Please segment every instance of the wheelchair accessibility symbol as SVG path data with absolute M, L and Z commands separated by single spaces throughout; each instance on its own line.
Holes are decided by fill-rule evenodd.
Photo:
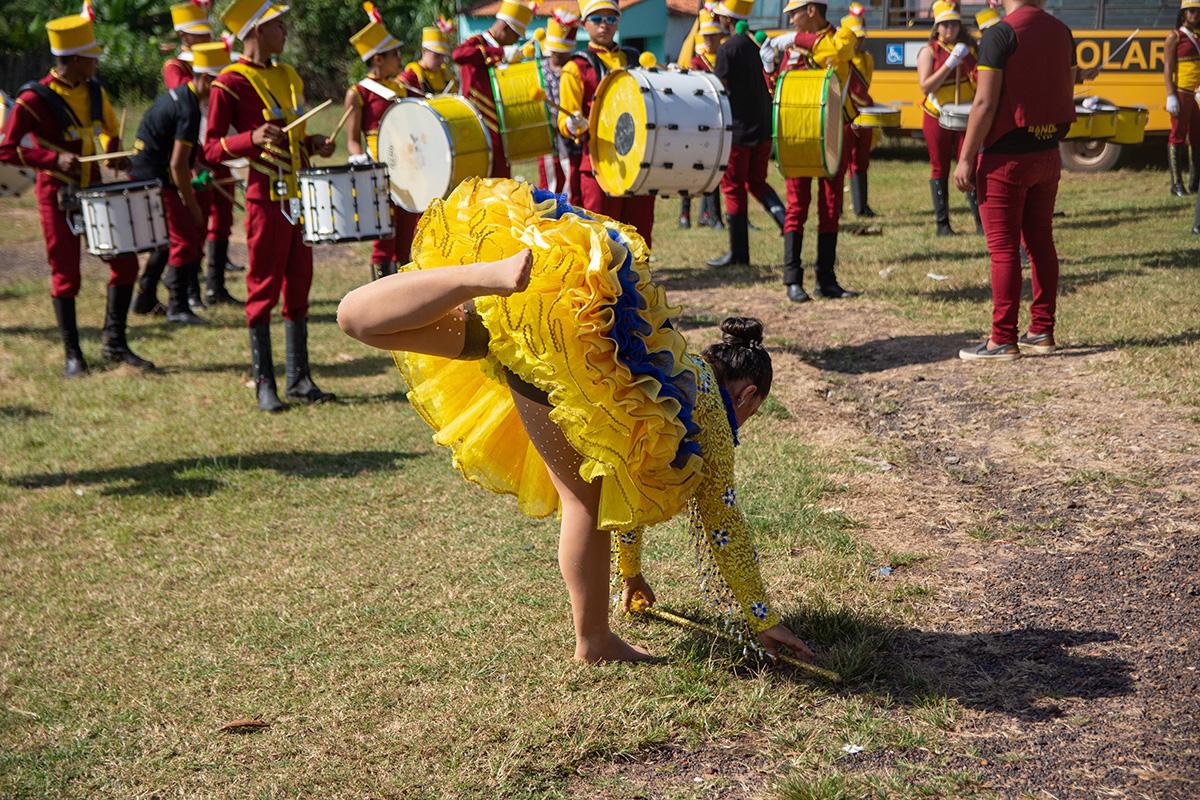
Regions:
M 885 60 L 887 65 L 903 65 L 904 61 L 904 48 L 903 44 L 888 44 L 886 47 Z

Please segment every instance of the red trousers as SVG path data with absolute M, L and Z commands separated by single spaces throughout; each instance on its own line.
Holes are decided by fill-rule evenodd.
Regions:
M 573 204 L 578 202 L 577 198 L 572 197 L 570 193 L 570 185 L 567 177 L 570 171 L 567 159 L 559 157 L 556 151 L 538 159 L 538 187 L 560 195 L 566 194 L 569 202 Z
M 1200 109 L 1192 92 L 1178 91 L 1176 93 L 1180 106 L 1180 113 L 1170 117 L 1170 131 L 1168 143 L 1172 145 L 1187 144 L 1193 147 L 1200 147 Z
M 507 178 L 511 177 L 511 169 L 505 151 L 502 138 L 499 133 L 489 132 L 492 144 L 492 163 L 490 173 L 488 177 L 497 178 Z
M 928 150 L 931 167 L 931 179 L 935 180 L 951 177 L 950 164 L 951 160 L 957 160 L 964 136 L 963 132 L 950 131 L 940 126 L 937 119 L 923 112 L 922 130 Z
M 307 316 L 309 292 L 313 273 L 312 250 L 302 239 L 302 226 L 290 224 L 283 216 L 278 202 L 247 199 L 246 204 L 246 230 L 249 261 L 246 277 L 247 295 L 245 307 L 248 325 L 269 321 L 271 310 L 283 294 L 283 318 L 291 320 L 302 319 Z
M 233 214 L 233 199 L 238 188 L 232 184 L 225 184 L 220 187 L 230 196 L 226 197 L 214 188 L 206 190 L 205 197 L 201 202 L 201 207 L 206 211 L 208 220 L 208 240 L 223 239 L 228 239 L 232 230 Z M 233 175 L 230 168 L 221 163 L 210 169 L 213 180 L 227 179 Z
M 726 169 L 721 181 L 720 188 L 725 200 L 725 209 L 728 216 L 743 215 L 748 213 L 747 191 L 757 198 L 764 197 L 767 190 L 766 181 L 767 169 L 772 143 L 769 138 L 755 145 L 732 145 Z
M 51 273 L 51 293 L 53 297 L 72 298 L 77 297 L 81 284 L 80 269 L 81 257 L 81 237 L 71 232 L 65 214 L 59 209 L 58 192 L 63 185 L 42 173 L 38 173 L 36 185 L 39 214 L 45 241 L 47 258 Z M 133 284 L 137 278 L 139 264 L 136 254 L 124 254 L 104 259 L 110 268 L 109 286 L 123 286 Z
M 828 179 L 824 178 L 817 179 L 820 196 L 818 207 L 818 233 L 838 233 L 844 193 L 844 178 L 847 165 L 848 149 L 843 147 L 841 160 L 836 175 Z M 787 202 L 784 228 L 785 232 L 802 232 L 807 219 L 811 202 L 811 188 L 812 178 L 790 178 L 786 180 Z
M 581 171 L 581 193 L 582 205 L 586 210 L 593 211 L 634 227 L 644 239 L 648 248 L 652 248 L 652 234 L 654 218 L 654 196 L 643 196 L 613 197 L 604 193 L 591 171 Z
M 998 345 L 1017 343 L 1022 280 L 1019 248 L 1023 238 L 1031 264 L 1033 296 L 1029 334 L 1054 333 L 1059 264 L 1052 231 L 1052 221 L 1061 170 L 1058 148 L 1044 151 L 1024 154 L 981 154 L 976 181 L 980 211 L 990 255 L 993 302 L 992 341 Z
M 168 263 L 175 268 L 189 265 L 202 259 L 203 244 L 205 237 L 204 227 L 196 225 L 176 188 L 164 186 L 162 192 L 169 236 L 169 254 Z
M 390 238 L 375 240 L 372 249 L 372 264 L 381 264 L 392 262 L 402 265 L 410 261 L 410 253 L 416 227 L 421 214 L 407 211 L 393 204 L 392 209 L 392 220 L 395 234 Z
M 869 168 L 870 154 L 873 141 L 874 130 L 870 128 L 859 128 L 851 126 L 844 146 L 848 149 L 847 158 L 847 169 L 851 176 L 860 173 L 866 174 Z

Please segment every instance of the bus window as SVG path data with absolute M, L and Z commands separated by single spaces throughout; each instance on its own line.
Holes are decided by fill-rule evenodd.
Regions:
M 1167 0 L 1144 0 L 1140 3 L 1135 0 L 1116 0 L 1118 1 L 1100 3 L 1102 18 L 1099 22 L 1099 27 L 1107 29 L 1116 28 L 1173 28 L 1180 3 Z

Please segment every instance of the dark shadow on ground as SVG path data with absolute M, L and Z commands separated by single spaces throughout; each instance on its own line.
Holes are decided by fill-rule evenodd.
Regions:
M 419 458 L 422 454 L 379 450 L 361 450 L 344 452 L 287 451 L 281 452 L 259 452 L 236 455 L 221 455 L 150 462 L 124 467 L 29 474 L 6 479 L 5 483 L 13 487 L 32 489 L 78 484 L 82 485 L 99 484 L 101 494 L 116 496 L 160 495 L 210 496 L 225 485 L 222 472 L 269 470 L 292 477 L 305 479 L 350 478 L 364 473 L 401 469 L 403 461 Z
M 934 363 L 956 358 L 959 349 L 978 341 L 981 336 L 980 331 L 962 331 L 958 333 L 903 336 L 874 340 L 860 344 L 839 346 L 815 350 L 788 348 L 806 362 L 822 370 L 847 374 L 863 374 L 879 372 L 906 365 Z
M 1122 277 L 1141 277 L 1146 275 L 1145 268 L 1118 268 L 1081 272 L 1065 272 L 1060 274 L 1058 292 L 1059 298 L 1068 296 L 1075 292 Z M 934 288 L 919 290 L 918 295 L 923 298 L 940 302 L 950 302 L 961 301 L 990 303 L 992 299 L 992 291 L 990 281 L 965 286 L 947 287 L 938 286 Z M 1027 267 L 1022 284 L 1022 297 L 1026 300 L 1032 296 L 1032 286 Z
M 718 288 L 726 289 L 733 285 L 764 285 L 779 282 L 780 278 L 776 267 L 766 264 L 744 267 L 711 268 L 703 266 L 701 257 L 697 256 L 697 267 L 691 268 L 666 267 L 653 269 L 652 274 L 655 281 L 669 291 L 701 290 Z M 713 257 L 705 254 L 704 258 Z
M 49 416 L 49 412 L 22 404 L 0 406 L 0 419 L 24 420 Z
M 159 325 L 153 324 L 141 325 L 131 324 L 128 331 L 130 346 L 137 350 L 138 340 L 155 340 L 169 338 L 175 326 L 168 326 L 165 322 Z M 21 325 L 0 326 L 0 335 L 25 335 L 56 342 L 61 341 L 60 334 L 56 325 L 43 326 Z M 97 343 L 100 339 L 101 326 L 79 326 L 79 333 L 82 344 L 86 348 L 90 340 Z M 47 317 L 53 321 L 53 311 L 48 309 Z
M 313 359 L 311 366 L 314 377 L 318 380 L 323 377 L 350 378 L 371 376 L 392 373 L 395 369 L 392 359 L 387 356 L 366 356 L 342 362 L 324 362 Z M 173 373 L 248 373 L 250 368 L 249 357 L 245 362 L 228 363 L 178 364 L 165 365 L 163 371 Z M 276 359 L 277 375 L 283 376 L 283 347 L 275 353 Z

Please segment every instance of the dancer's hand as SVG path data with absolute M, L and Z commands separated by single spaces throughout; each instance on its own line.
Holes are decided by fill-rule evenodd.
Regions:
M 643 575 L 639 573 L 636 577 L 623 579 L 622 605 L 626 613 L 631 612 L 631 606 L 634 596 L 641 594 L 647 606 L 652 606 L 656 600 L 653 590 Z
M 778 624 L 758 634 L 758 639 L 763 648 L 772 656 L 778 656 L 780 645 L 788 647 L 796 657 L 807 662 L 812 662 L 815 656 L 812 650 L 801 640 L 797 637 L 784 625 Z

